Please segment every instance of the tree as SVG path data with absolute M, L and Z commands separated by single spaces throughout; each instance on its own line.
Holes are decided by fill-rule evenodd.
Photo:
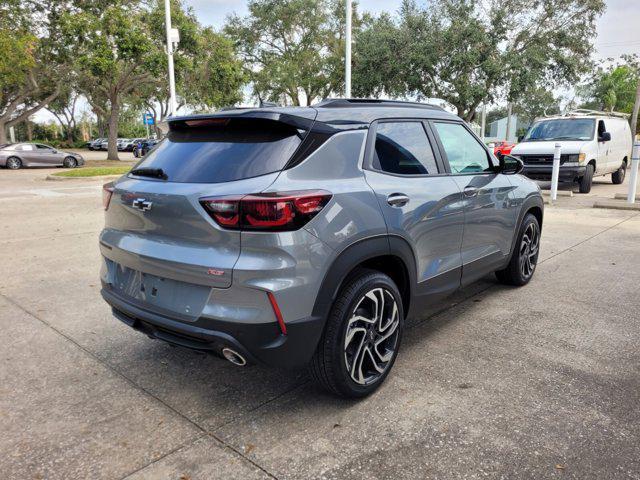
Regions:
M 67 87 L 62 89 L 62 93 L 55 99 L 48 104 L 47 108 L 56 118 L 64 130 L 67 141 L 69 145 L 73 144 L 76 137 L 77 129 L 76 109 L 78 100 L 80 96 L 78 92 L 71 88 Z
M 136 91 L 154 82 L 153 74 L 145 67 L 146 56 L 153 51 L 153 44 L 149 37 L 143 14 L 143 6 L 138 2 L 130 0 L 104 0 L 93 2 L 77 1 L 65 16 L 65 33 L 68 43 L 74 49 L 76 61 L 74 65 L 79 89 L 87 98 L 96 114 L 108 120 L 108 159 L 118 160 L 117 144 L 118 124 L 119 115 L 125 99 Z
M 355 74 L 356 90 L 360 95 L 374 95 L 415 96 L 419 98 L 438 97 L 453 105 L 459 115 L 469 121 L 474 119 L 478 106 L 501 97 L 515 103 L 525 91 L 537 88 L 547 88 L 575 81 L 588 65 L 597 17 L 604 9 L 603 0 L 548 0 L 532 2 L 528 0 L 435 0 L 426 8 L 421 8 L 412 0 L 404 0 L 397 18 L 382 15 L 357 37 Z M 372 71 L 377 83 L 365 80 Z
M 235 54 L 232 41 L 209 28 L 203 28 L 198 22 L 191 8 L 186 9 L 180 0 L 172 0 L 172 25 L 180 31 L 180 41 L 174 55 L 177 98 L 178 107 L 189 105 L 202 110 L 232 105 L 242 100 L 242 87 L 246 79 L 241 63 Z M 147 110 L 153 114 L 155 126 L 167 117 L 169 110 L 169 94 L 167 78 L 167 58 L 164 48 L 166 38 L 164 4 L 164 0 L 156 0 L 147 14 L 145 22 L 149 27 L 154 48 L 146 58 L 145 63 L 146 68 L 151 71 L 156 79 L 141 95 Z
M 248 5 L 249 15 L 245 17 L 232 16 L 228 19 L 225 31 L 233 40 L 247 67 L 247 71 L 253 84 L 253 91 L 258 98 L 277 102 L 283 101 L 295 105 L 310 104 L 315 100 L 343 90 L 344 80 L 344 34 L 345 24 L 342 0 L 251 0 Z M 353 16 L 353 29 L 357 32 L 363 20 L 356 12 Z
M 640 84 L 640 60 L 637 55 L 622 55 L 618 61 L 614 63 L 610 60 L 604 62 L 590 79 L 580 90 L 581 96 L 586 100 L 582 107 L 610 111 L 615 111 L 631 114 L 630 124 L 634 135 L 637 130 L 638 120 L 635 108 L 638 103 L 638 99 Z
M 0 7 L 0 79 L 0 143 L 7 143 L 7 128 L 27 120 L 29 116 L 40 110 L 59 95 L 61 87 L 65 80 L 66 70 L 55 36 L 56 20 L 55 8 L 52 1 L 40 2 L 6 0 Z

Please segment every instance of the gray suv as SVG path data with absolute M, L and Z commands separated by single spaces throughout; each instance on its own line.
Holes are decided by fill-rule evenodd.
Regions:
M 405 318 L 420 315 L 424 307 L 494 271 L 501 282 L 524 286 L 533 276 L 538 256 L 544 205 L 537 184 L 519 175 L 523 163 L 510 156 L 497 160 L 460 118 L 430 105 L 390 101 L 337 99 L 324 101 L 312 107 L 233 109 L 207 115 L 170 118 L 168 135 L 123 178 L 103 188 L 106 225 L 100 236 L 102 294 L 119 320 L 151 337 L 190 348 L 218 353 L 237 365 L 256 363 L 289 368 L 308 366 L 312 377 L 328 390 L 342 396 L 361 397 L 375 390 L 389 373 L 399 351 Z

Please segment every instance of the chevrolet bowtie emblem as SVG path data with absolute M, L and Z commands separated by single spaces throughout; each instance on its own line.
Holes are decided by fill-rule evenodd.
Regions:
M 145 211 L 149 211 L 152 207 L 152 202 L 145 200 L 147 199 L 141 198 L 136 198 L 132 203 L 132 207 L 140 210 L 144 212 Z

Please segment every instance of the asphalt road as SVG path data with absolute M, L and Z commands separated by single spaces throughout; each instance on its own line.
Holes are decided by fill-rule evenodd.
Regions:
M 640 478 L 640 223 L 638 212 L 588 209 L 593 196 L 561 198 L 559 204 L 546 210 L 540 265 L 532 282 L 522 289 L 505 288 L 490 277 L 453 297 L 407 329 L 398 361 L 384 386 L 372 397 L 356 402 L 336 399 L 315 389 L 304 372 L 293 373 L 258 367 L 238 368 L 220 359 L 172 347 L 144 337 L 114 319 L 99 294 L 97 235 L 103 223 L 99 181 L 44 182 L 45 171 L 0 171 L 0 477 L 4 479 L 67 479 L 354 478 L 574 478 L 579 479 Z M 596 185 L 593 193 L 611 197 L 613 185 Z

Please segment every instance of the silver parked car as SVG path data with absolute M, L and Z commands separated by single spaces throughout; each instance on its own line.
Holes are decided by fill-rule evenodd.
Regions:
M 544 205 L 537 184 L 519 174 L 523 162 L 507 155 L 498 161 L 460 118 L 433 106 L 395 101 L 326 99 L 314 107 L 236 109 L 200 116 L 169 118 L 169 134 L 129 173 L 102 190 L 107 223 L 100 236 L 102 294 L 119 320 L 151 337 L 193 349 L 218 353 L 239 366 L 254 362 L 289 368 L 308 366 L 312 377 L 331 393 L 359 398 L 374 391 L 389 373 L 398 353 L 406 317 L 420 317 L 426 306 L 494 271 L 501 282 L 522 287 L 532 279 L 538 258 Z
M 47 145 L 30 143 L 18 143 L 14 144 L 0 145 L 0 167 L 5 167 L 9 169 L 18 169 L 22 167 L 40 167 L 63 166 L 69 168 L 80 166 L 84 164 L 84 159 L 80 154 L 59 150 Z

